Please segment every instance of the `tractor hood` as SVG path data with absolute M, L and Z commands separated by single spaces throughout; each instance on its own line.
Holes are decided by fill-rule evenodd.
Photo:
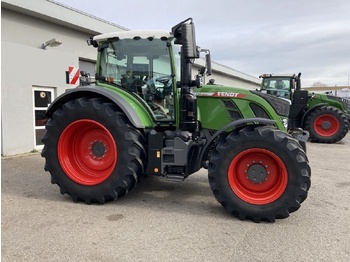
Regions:
M 345 112 L 348 116 L 349 118 L 350 114 L 350 100 L 335 96 L 321 93 L 313 93 L 311 96 L 311 100 L 309 100 L 311 103 L 312 105 L 312 101 L 320 101 L 328 105 L 337 107 L 338 108 Z

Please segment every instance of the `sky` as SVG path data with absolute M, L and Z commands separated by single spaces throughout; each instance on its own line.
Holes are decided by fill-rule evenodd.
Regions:
M 133 30 L 165 30 L 170 31 L 172 26 L 190 17 L 194 20 L 196 29 L 197 45 L 210 50 L 212 60 L 241 72 L 257 77 L 262 73 L 289 74 L 302 72 L 302 86 L 311 86 L 318 82 L 328 86 L 348 86 L 350 78 L 350 0 L 215 0 L 180 0 L 176 1 L 154 0 L 105 0 L 101 1 L 91 0 L 55 0 L 65 5 Z

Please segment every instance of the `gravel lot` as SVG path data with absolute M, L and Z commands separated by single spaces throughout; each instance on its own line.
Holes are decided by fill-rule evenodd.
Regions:
M 291 214 L 289 218 L 271 223 L 254 223 L 250 221 L 241 221 L 229 215 L 215 199 L 209 187 L 206 170 L 201 170 L 181 183 L 171 183 L 157 177 L 147 177 L 130 193 L 117 201 L 101 205 L 88 205 L 80 203 L 73 203 L 67 195 L 61 195 L 57 186 L 51 184 L 49 174 L 43 170 L 44 160 L 38 153 L 2 158 L 1 177 L 1 202 L 2 206 L 1 229 L 1 261 L 187 261 L 343 261 L 350 261 L 350 192 L 350 133 L 338 144 L 307 144 L 308 154 L 312 171 L 312 183 L 308 198 L 297 212 Z

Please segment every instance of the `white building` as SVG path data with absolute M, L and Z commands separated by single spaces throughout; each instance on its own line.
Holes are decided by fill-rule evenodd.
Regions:
M 1 100 L 1 154 L 5 156 L 29 152 L 33 150 L 40 150 L 42 146 L 41 139 L 44 133 L 44 125 L 36 120 L 36 116 L 44 113 L 48 104 L 56 97 L 64 92 L 66 88 L 73 87 L 67 84 L 65 73 L 70 66 L 85 70 L 94 76 L 96 50 L 86 45 L 86 40 L 90 37 L 102 33 L 124 30 L 130 30 L 122 26 L 95 17 L 51 0 L 1 0 L 1 7 Z M 213 62 L 213 76 L 215 83 L 253 89 L 259 86 L 259 79 Z M 45 43 L 50 44 L 45 49 Z M 197 71 L 197 67 L 192 70 Z

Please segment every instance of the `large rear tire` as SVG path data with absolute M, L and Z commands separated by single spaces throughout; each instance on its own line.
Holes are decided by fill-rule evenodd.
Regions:
M 307 197 L 308 190 L 311 184 L 310 180 L 311 172 L 306 154 L 296 140 L 284 132 L 269 126 L 249 126 L 232 132 L 224 139 L 219 142 L 209 160 L 209 170 L 208 174 L 210 186 L 216 199 L 228 212 L 242 220 L 250 219 L 256 222 L 265 221 L 274 222 L 276 218 L 286 218 L 290 213 L 299 209 L 300 205 Z
M 119 198 L 131 190 L 141 178 L 144 173 L 144 161 L 146 157 L 146 152 L 144 148 L 144 136 L 132 126 L 124 114 L 118 111 L 116 106 L 99 98 L 80 98 L 68 102 L 54 112 L 46 126 L 47 131 L 43 139 L 44 147 L 41 155 L 46 158 L 45 170 L 51 173 L 51 182 L 58 185 L 62 194 L 68 193 L 74 201 L 83 201 L 89 204 L 94 202 L 101 203 Z
M 328 106 L 323 106 L 314 110 L 306 119 L 305 124 L 305 128 L 310 134 L 310 140 L 314 142 L 325 143 L 333 143 L 337 142 L 341 140 L 345 137 L 348 132 L 349 128 L 349 124 L 345 114 L 337 108 Z

